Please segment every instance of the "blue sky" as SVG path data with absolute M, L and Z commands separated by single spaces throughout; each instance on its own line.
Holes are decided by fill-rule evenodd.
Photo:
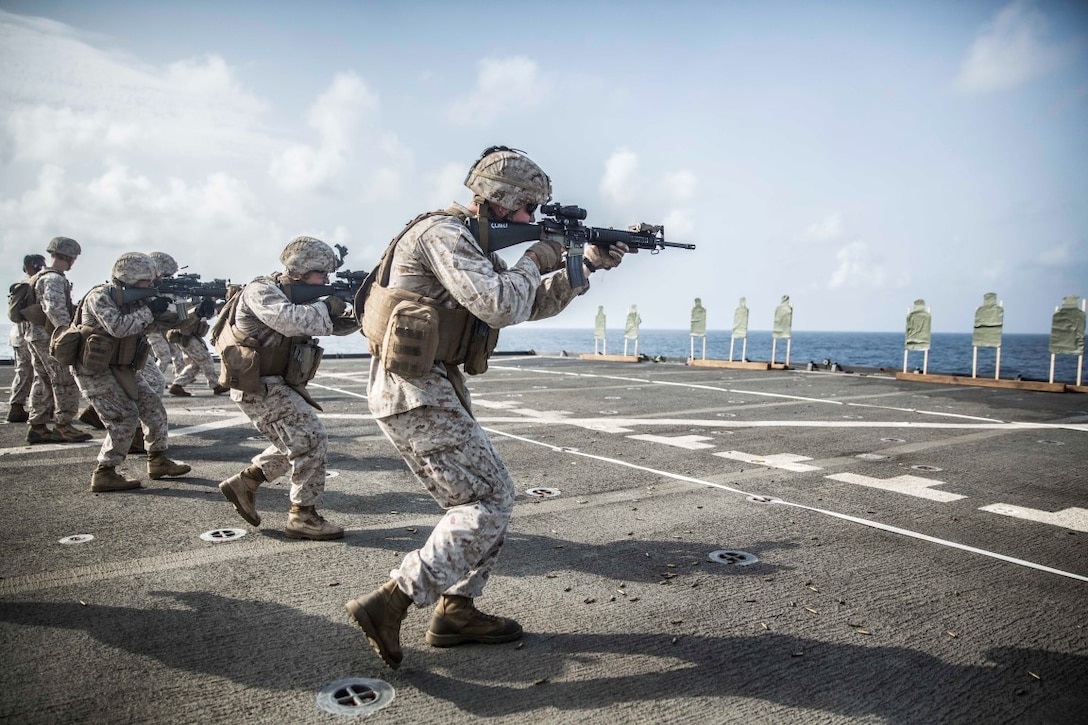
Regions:
M 1065 294 L 1088 295 L 1088 13 L 1080 2 L 593 2 L 507 3 L 483 13 L 463 4 L 409 2 L 212 3 L 0 1 L 0 241 L 14 280 L 20 258 L 59 234 L 77 238 L 86 251 L 71 274 L 78 293 L 106 278 L 112 261 L 125 250 L 167 251 L 196 273 L 242 281 L 278 268 L 277 255 L 290 238 L 304 233 L 349 246 L 348 267 L 369 269 L 401 226 L 419 212 L 468 199 L 463 173 L 484 147 L 498 142 L 524 149 L 552 176 L 556 199 L 588 208 L 590 225 L 621 228 L 635 222 L 664 223 L 667 239 L 697 243 L 697 251 L 632 256 L 620 269 L 594 277 L 594 289 L 546 326 L 591 328 L 598 304 L 617 317 L 637 303 L 645 328 L 687 328 L 693 298 L 701 297 L 711 329 L 728 329 L 739 297 L 746 297 L 752 329 L 769 329 L 781 295 L 791 296 L 796 330 L 901 331 L 913 300 L 926 299 L 936 331 L 970 332 L 975 309 L 990 290 L 1004 302 L 1007 332 L 1049 332 L 1051 313 Z

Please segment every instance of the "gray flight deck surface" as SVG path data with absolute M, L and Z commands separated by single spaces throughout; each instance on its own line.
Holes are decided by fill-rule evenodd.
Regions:
M 516 509 L 498 570 L 478 606 L 519 620 L 527 631 L 521 643 L 436 649 L 422 641 L 430 611 L 413 608 L 403 626 L 404 664 L 395 672 L 383 666 L 342 610 L 344 601 L 382 584 L 403 553 L 422 544 L 441 513 L 374 425 L 365 402 L 368 359 L 327 360 L 311 386 L 330 434 L 328 486 L 320 511 L 348 531 L 341 542 L 299 542 L 282 536 L 288 504 L 286 483 L 264 484 L 257 495 L 263 526 L 246 526 L 216 488 L 265 445 L 232 402 L 195 386 L 195 398 L 168 398 L 172 457 L 194 465 L 191 477 L 153 482 L 143 491 L 94 495 L 87 491 L 101 432 L 92 443 L 26 447 L 24 424 L 0 424 L 0 475 L 4 495 L 0 581 L 0 719 L 9 722 L 329 723 L 351 720 L 317 709 L 317 691 L 344 677 L 380 679 L 396 688 L 392 704 L 367 716 L 367 722 L 738 723 L 1083 723 L 1088 713 L 1088 396 L 905 382 L 883 375 L 788 371 L 739 371 L 654 363 L 627 364 L 542 356 L 496 357 L 488 374 L 470 379 L 476 411 L 518 483 Z M 746 567 L 707 559 L 720 550 L 747 552 L 760 560 Z M 249 531 L 235 541 L 208 542 L 200 534 L 230 527 Z M 534 498 L 527 490 L 557 488 L 559 496 Z M 88 543 L 57 543 L 77 533 L 94 535 Z M 142 471 L 142 460 L 129 458 L 128 472 Z

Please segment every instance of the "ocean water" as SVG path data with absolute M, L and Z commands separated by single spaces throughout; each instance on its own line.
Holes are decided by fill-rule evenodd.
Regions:
M 811 361 L 822 365 L 827 359 L 848 370 L 852 367 L 897 370 L 903 370 L 904 333 L 880 332 L 838 332 L 794 331 L 790 347 L 790 365 L 802 369 Z M 561 354 L 576 355 L 595 352 L 593 329 L 540 328 L 531 323 L 506 329 L 501 332 L 497 350 L 501 352 L 533 351 L 539 354 Z M 1001 379 L 1049 380 L 1050 374 L 1049 334 L 1005 334 L 1001 341 Z M 927 369 L 931 373 L 970 375 L 972 367 L 971 333 L 938 333 L 933 334 Z M 642 329 L 639 334 L 637 353 L 666 362 L 684 362 L 691 354 L 691 338 L 687 330 Z M 343 337 L 324 337 L 321 342 L 329 356 L 367 353 L 367 342 L 360 334 Z M 770 331 L 749 331 L 746 356 L 751 361 L 771 360 L 772 340 Z M 730 331 L 707 330 L 705 358 L 726 360 L 730 358 Z M 1077 379 L 1078 357 L 1071 355 L 1058 355 L 1055 359 L 1054 381 L 1072 383 Z M 994 374 L 995 349 L 979 348 L 977 376 L 992 378 Z M 608 331 L 606 351 L 610 354 L 624 354 L 623 330 Z M 11 351 L 8 341 L 9 322 L 0 326 L 0 360 L 11 360 Z M 911 351 L 908 358 L 908 369 L 921 369 L 924 353 Z M 786 356 L 786 340 L 779 340 L 775 352 L 775 362 L 784 363 Z M 732 359 L 741 360 L 742 340 L 736 340 Z M 703 357 L 702 338 L 695 338 L 695 358 Z M 627 354 L 635 354 L 634 341 L 627 341 Z

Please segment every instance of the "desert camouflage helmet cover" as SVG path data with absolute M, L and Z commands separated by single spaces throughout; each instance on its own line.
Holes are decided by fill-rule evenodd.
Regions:
M 114 263 L 111 274 L 112 278 L 127 286 L 134 285 L 141 281 L 152 281 L 157 275 L 157 269 L 155 263 L 149 255 L 137 252 L 128 252 L 121 255 Z
M 304 236 L 300 236 L 291 240 L 281 254 L 279 259 L 289 273 L 298 274 L 305 274 L 311 271 L 332 272 L 339 266 L 340 261 L 333 249 L 325 243 L 315 238 Z
M 175 259 L 167 253 L 155 251 L 149 255 L 154 262 L 158 276 L 171 276 L 177 273 L 179 267 Z
M 75 240 L 67 237 L 55 237 L 48 243 L 46 251 L 51 254 L 60 254 L 71 257 L 78 257 L 81 253 L 81 247 Z
M 494 146 L 485 150 L 469 171 L 464 184 L 478 196 L 509 210 L 515 210 L 526 204 L 544 205 L 551 200 L 552 191 L 550 179 L 541 168 L 522 151 L 502 146 Z

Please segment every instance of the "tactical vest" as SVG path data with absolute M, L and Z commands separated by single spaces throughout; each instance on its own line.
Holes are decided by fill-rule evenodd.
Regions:
M 263 345 L 256 339 L 242 334 L 236 325 L 236 312 L 242 296 L 239 290 L 228 299 L 211 330 L 211 340 L 221 359 L 220 384 L 243 392 L 261 393 L 260 376 L 282 376 L 287 384 L 299 389 L 315 376 L 324 351 L 311 336 L 287 337 L 280 335 L 280 341 L 271 346 Z M 310 404 L 320 408 L 305 396 Z M 281 289 L 286 285 L 280 281 Z
M 475 375 L 487 371 L 487 362 L 497 344 L 498 332 L 459 305 L 453 308 L 444 307 L 437 300 L 405 290 L 388 287 L 395 250 L 404 235 L 417 223 L 434 216 L 454 216 L 464 223 L 468 218 L 464 211 L 455 206 L 445 210 L 427 212 L 416 217 L 393 239 L 372 275 L 363 306 L 356 304 L 356 310 L 362 309 L 361 325 L 373 358 L 381 360 L 387 371 L 411 379 L 424 375 L 438 362 L 455 365 L 464 364 L 465 373 Z M 486 255 L 487 251 L 485 239 L 481 244 Z
M 130 368 L 137 371 L 143 368 L 149 356 L 150 347 L 144 333 L 122 337 L 113 336 L 103 329 L 99 329 L 84 323 L 85 311 L 82 306 L 90 292 L 80 302 L 72 316 L 73 323 L 66 328 L 57 328 L 51 339 L 51 347 L 57 351 L 52 354 L 59 359 L 74 356 L 88 373 L 97 374 L 105 372 L 111 367 Z M 105 285 L 96 289 L 102 289 L 119 305 L 120 292 L 117 288 Z M 78 343 L 74 339 L 77 333 L 80 339 Z

